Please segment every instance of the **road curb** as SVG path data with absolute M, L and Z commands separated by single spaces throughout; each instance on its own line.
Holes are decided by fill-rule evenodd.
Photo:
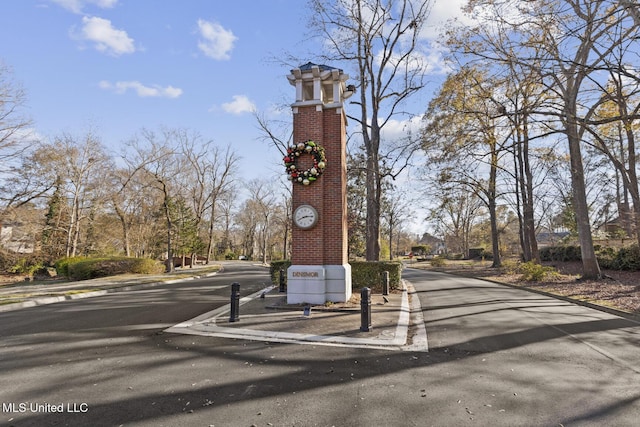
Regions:
M 524 286 L 520 286 L 495 280 L 470 276 L 443 271 L 429 270 L 441 273 L 453 275 L 454 276 L 467 278 L 484 281 L 516 289 L 523 290 L 541 295 L 557 299 L 567 302 L 597 310 L 628 319 L 635 322 L 640 323 L 640 314 L 636 314 L 622 310 L 604 306 L 558 294 Z
M 169 284 L 174 284 L 202 278 L 211 277 L 218 274 L 222 269 L 219 271 L 200 275 L 196 275 L 178 279 L 172 279 L 165 281 L 155 281 L 147 283 L 115 285 L 104 289 L 96 290 L 88 290 L 84 292 L 80 290 L 76 293 L 68 295 L 50 296 L 34 298 L 24 301 L 0 305 L 0 312 L 7 312 L 22 309 L 52 304 L 60 302 L 76 300 L 100 296 L 113 293 L 131 291 L 149 288 Z
M 506 286 L 515 289 L 519 289 L 549 297 L 562 300 L 567 302 L 597 310 L 628 319 L 637 323 L 640 323 L 640 316 L 630 312 L 608 307 L 577 299 L 558 294 L 553 293 L 533 288 L 505 283 L 492 280 L 486 280 L 486 281 Z M 482 281 L 486 279 L 478 279 Z

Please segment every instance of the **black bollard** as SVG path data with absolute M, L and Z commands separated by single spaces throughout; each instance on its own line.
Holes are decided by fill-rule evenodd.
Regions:
M 385 295 L 389 295 L 389 287 L 390 285 L 389 272 L 384 270 L 383 275 L 382 294 Z
M 231 300 L 230 317 L 229 322 L 235 322 L 239 321 L 239 312 L 240 290 L 240 285 L 238 282 L 234 282 L 231 286 L 232 291 L 231 292 Z
M 361 290 L 361 321 L 360 332 L 369 332 L 371 324 L 371 292 L 370 288 L 366 287 Z
M 284 273 L 285 273 L 284 269 L 280 269 L 279 272 L 280 272 L 279 283 L 279 292 L 283 293 L 284 291 L 285 293 L 285 278 Z

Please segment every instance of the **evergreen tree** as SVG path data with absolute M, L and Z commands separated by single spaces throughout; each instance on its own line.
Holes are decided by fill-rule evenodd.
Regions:
M 54 186 L 54 191 L 48 202 L 47 211 L 45 218 L 45 224 L 42 233 L 41 242 L 43 255 L 50 260 L 55 260 L 64 256 L 66 240 L 61 225 L 65 211 L 65 200 L 63 194 L 63 183 L 61 177 L 57 176 Z

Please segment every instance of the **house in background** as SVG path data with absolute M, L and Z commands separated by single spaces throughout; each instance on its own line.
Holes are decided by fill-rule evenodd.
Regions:
M 430 255 L 441 255 L 446 253 L 446 246 L 444 240 L 438 238 L 428 233 L 424 233 L 421 238 L 418 242 L 419 245 L 426 245 L 430 247 L 431 251 Z
M 0 247 L 11 252 L 23 254 L 30 254 L 34 252 L 35 248 L 35 243 L 33 238 L 27 234 L 20 231 L 19 224 L 4 225 L 0 224 Z
M 611 220 L 605 222 L 598 227 L 597 230 L 605 233 L 609 237 L 617 237 L 622 235 L 631 236 L 634 234 L 635 230 L 633 218 L 623 218 L 619 216 Z

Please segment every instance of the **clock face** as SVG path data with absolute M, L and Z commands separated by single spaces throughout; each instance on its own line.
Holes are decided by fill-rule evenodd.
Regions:
M 300 205 L 294 212 L 293 219 L 296 226 L 303 229 L 308 229 L 313 227 L 317 222 L 318 218 L 318 214 L 315 208 L 309 205 Z

